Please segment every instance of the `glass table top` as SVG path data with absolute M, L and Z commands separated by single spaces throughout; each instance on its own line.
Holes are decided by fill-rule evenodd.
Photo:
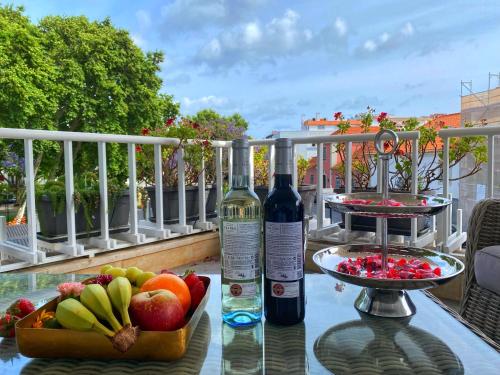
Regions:
M 409 292 L 418 312 L 411 318 L 397 319 L 376 318 L 359 313 L 352 305 L 361 288 L 340 282 L 326 275 L 318 274 L 306 274 L 307 309 L 304 323 L 289 327 L 279 327 L 263 322 L 251 328 L 234 329 L 222 323 L 220 312 L 220 275 L 207 275 L 212 278 L 211 296 L 184 358 L 174 362 L 106 361 L 59 359 L 32 359 L 24 357 L 17 352 L 14 339 L 0 339 L 0 374 L 161 374 L 165 373 L 186 374 L 264 374 L 282 373 L 293 374 L 320 374 L 332 372 L 338 374 L 499 374 L 500 354 L 421 291 Z M 56 295 L 55 287 L 59 282 L 84 279 L 83 275 L 0 274 L 0 311 L 4 311 L 13 300 L 22 296 L 40 303 Z

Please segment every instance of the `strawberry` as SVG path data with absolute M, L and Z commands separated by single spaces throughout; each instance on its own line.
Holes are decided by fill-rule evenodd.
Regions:
M 198 306 L 203 298 L 205 294 L 205 287 L 204 282 L 198 279 L 198 281 L 193 284 L 190 288 L 191 298 L 191 311 L 194 311 Z
M 32 312 L 35 311 L 35 307 L 31 301 L 25 298 L 21 298 L 13 303 L 6 311 L 8 314 L 19 318 L 23 318 Z
M 6 315 L 0 317 L 0 337 L 14 337 L 15 335 L 15 324 L 19 318 L 15 316 L 13 316 L 8 313 L 4 314 Z
M 196 283 L 200 281 L 200 279 L 196 273 L 192 270 L 187 270 L 183 276 L 183 278 L 189 289 L 191 289 Z

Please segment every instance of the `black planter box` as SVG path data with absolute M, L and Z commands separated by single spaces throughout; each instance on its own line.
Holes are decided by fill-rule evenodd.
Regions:
M 312 213 L 312 209 L 316 194 L 316 185 L 300 185 L 298 188 L 298 193 L 300 194 L 302 201 L 304 205 L 304 209 L 305 215 L 310 216 Z M 254 190 L 262 204 L 263 204 L 269 192 L 268 186 L 255 186 Z
M 37 237 L 42 240 L 49 242 L 62 242 L 67 240 L 67 223 L 66 208 L 65 203 L 61 213 L 56 213 L 49 196 L 43 195 L 36 203 L 38 218 L 40 225 L 40 231 Z M 108 216 L 110 232 L 122 232 L 128 230 L 129 213 L 130 207 L 129 192 L 124 192 L 115 202 L 108 201 L 109 209 Z M 100 235 L 100 213 L 98 206 L 92 214 L 92 221 L 89 226 L 85 218 L 83 206 L 78 208 L 75 213 L 75 229 L 77 234 L 77 238 L 87 237 Z
M 163 220 L 164 224 L 174 224 L 179 222 L 179 197 L 177 187 L 167 187 L 163 189 Z M 199 211 L 198 186 L 188 186 L 186 189 L 186 221 L 195 221 L 199 219 Z M 206 218 L 215 217 L 217 194 L 215 185 L 205 187 Z M 155 187 L 151 186 L 146 188 L 150 201 L 150 205 L 154 214 L 150 221 L 156 222 L 156 204 Z

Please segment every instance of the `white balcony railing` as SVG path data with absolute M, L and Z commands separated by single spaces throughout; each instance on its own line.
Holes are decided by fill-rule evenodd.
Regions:
M 186 193 L 183 148 L 179 149 L 178 162 L 179 224 L 165 225 L 163 219 L 163 199 L 161 147 L 180 144 L 178 139 L 157 137 L 83 133 L 0 128 L 0 138 L 24 140 L 25 166 L 25 181 L 27 196 L 27 245 L 8 241 L 4 233 L 4 228 L 0 228 L 0 248 L 3 259 L 7 258 L 19 260 L 15 265 L 0 266 L 0 271 L 31 265 L 75 257 L 89 255 L 89 251 L 77 239 L 75 227 L 75 217 L 72 146 L 73 142 L 95 142 L 98 146 L 98 160 L 100 199 L 100 237 L 91 239 L 92 251 L 105 251 L 214 229 L 214 222 L 207 221 L 205 209 L 205 173 L 200 173 L 198 180 L 199 218 L 194 225 L 187 224 L 186 214 Z M 66 192 L 67 242 L 56 249 L 58 255 L 49 257 L 40 247 L 37 237 L 35 198 L 35 179 L 33 159 L 33 144 L 34 140 L 48 140 L 64 142 L 65 184 Z M 108 205 L 106 162 L 106 143 L 122 143 L 128 145 L 128 165 L 130 200 L 129 229 L 127 233 L 110 235 L 107 211 Z M 138 219 L 137 205 L 136 144 L 154 144 L 154 156 L 156 223 Z M 403 241 L 413 246 L 436 245 L 446 251 L 459 248 L 466 239 L 461 227 L 461 211 L 458 209 L 456 233 L 451 232 L 451 215 L 449 210 L 433 221 L 431 233 L 418 237 L 416 219 L 412 219 L 411 236 Z M 444 163 L 443 196 L 449 196 L 449 138 L 477 135 L 488 136 L 487 196 L 491 196 L 493 191 L 494 136 L 500 135 L 500 125 L 477 128 L 443 129 L 439 134 L 443 139 L 443 159 Z M 352 143 L 374 141 L 375 133 L 350 135 L 334 135 L 313 137 L 293 138 L 293 144 L 317 144 L 317 176 L 323 176 L 323 144 L 346 143 L 346 192 L 352 192 Z M 324 191 L 321 178 L 317 178 L 315 228 L 309 233 L 312 238 L 329 238 L 339 242 L 352 240 L 350 218 L 347 214 L 345 229 L 341 230 L 336 223 L 328 223 L 325 219 Z M 224 178 L 223 163 L 223 148 L 228 149 L 227 177 L 230 184 L 232 178 L 231 141 L 212 141 L 211 145 L 215 148 L 217 199 L 217 208 L 222 199 Z M 412 166 L 411 193 L 417 193 L 417 171 L 419 131 L 397 133 L 401 140 L 412 141 Z M 273 186 L 274 162 L 274 139 L 250 140 L 251 185 L 253 189 L 253 147 L 261 145 L 269 145 L 269 188 Z M 298 186 L 297 159 L 294 151 L 293 185 Z M 377 223 L 376 239 L 380 239 L 380 224 Z M 380 168 L 377 168 L 377 181 L 381 181 Z

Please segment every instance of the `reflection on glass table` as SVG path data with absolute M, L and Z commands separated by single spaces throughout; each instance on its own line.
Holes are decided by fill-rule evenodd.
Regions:
M 346 374 L 367 373 L 375 375 L 392 372 L 403 375 L 422 374 L 448 374 L 458 375 L 464 373 L 464 368 L 460 360 L 444 342 L 434 335 L 421 329 L 409 325 L 411 318 L 393 319 L 380 319 L 360 313 L 361 319 L 347 322 L 332 327 L 315 340 L 314 353 L 321 364 L 327 369 L 338 375 Z
M 222 323 L 222 363 L 221 365 L 223 374 L 244 375 L 256 375 L 263 374 L 263 358 L 262 354 L 263 346 L 263 326 L 260 322 L 253 326 L 232 327 L 226 323 Z
M 15 339 L 0 339 L 0 374 L 47 375 L 72 374 L 140 375 L 145 374 L 206 374 L 213 375 L 222 373 L 267 374 L 323 374 L 333 371 L 337 374 L 356 365 L 356 361 L 367 363 L 371 374 L 394 365 L 397 374 L 418 373 L 417 365 L 422 367 L 420 373 L 427 374 L 429 369 L 436 369 L 448 374 L 497 375 L 500 367 L 500 356 L 495 347 L 469 329 L 462 321 L 444 309 L 421 291 L 409 291 L 418 311 L 410 320 L 386 320 L 378 317 L 367 319 L 354 308 L 353 303 L 360 290 L 358 286 L 342 283 L 324 274 L 307 274 L 305 280 L 307 300 L 305 320 L 303 324 L 287 327 L 273 326 L 265 321 L 247 330 L 237 330 L 223 325 L 221 317 L 220 282 L 220 275 L 210 275 L 213 293 L 191 341 L 185 357 L 173 362 L 132 361 L 118 360 L 108 361 L 60 359 L 29 359 L 17 353 Z M 84 277 L 72 275 L 17 275 L 1 274 L 0 279 L 0 300 L 4 309 L 18 296 L 26 296 L 35 302 L 48 299 L 56 295 L 55 287 L 59 282 Z

